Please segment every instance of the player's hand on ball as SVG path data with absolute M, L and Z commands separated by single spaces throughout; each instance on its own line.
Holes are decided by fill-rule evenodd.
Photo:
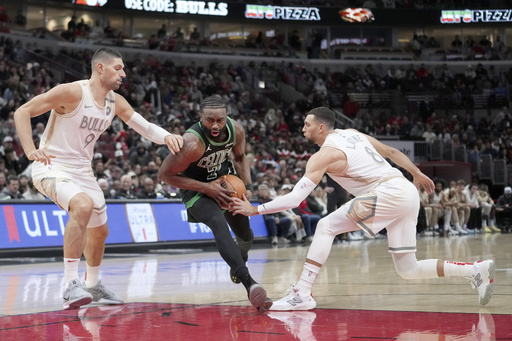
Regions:
M 215 200 L 218 205 L 223 209 L 229 209 L 229 205 L 231 201 L 232 197 L 231 196 L 233 191 L 222 186 L 221 184 L 224 180 L 220 178 L 207 183 L 204 193 L 214 200 Z
M 250 203 L 245 195 L 243 195 L 244 200 L 242 200 L 237 198 L 233 198 L 232 201 L 229 206 L 229 210 L 235 214 L 241 214 L 247 216 L 252 216 L 258 214 L 257 207 L 252 206 L 252 204 Z

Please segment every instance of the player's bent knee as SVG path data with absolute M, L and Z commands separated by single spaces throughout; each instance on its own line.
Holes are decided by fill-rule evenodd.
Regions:
M 320 234 L 318 233 L 329 235 L 333 235 L 334 237 L 337 233 L 336 232 L 332 230 L 332 226 L 333 225 L 329 224 L 328 219 L 324 218 L 323 218 L 318 221 L 316 229 L 315 234 Z
M 83 214 L 89 216 L 92 214 L 94 207 L 94 203 L 92 199 L 88 196 L 86 195 L 77 195 L 70 201 L 69 206 L 69 213 L 72 214 Z

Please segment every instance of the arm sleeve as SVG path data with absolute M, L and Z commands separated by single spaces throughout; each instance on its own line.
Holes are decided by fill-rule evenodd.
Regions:
M 164 141 L 165 136 L 170 135 L 170 133 L 164 129 L 154 124 L 149 122 L 145 119 L 138 113 L 134 112 L 130 119 L 126 122 L 127 124 L 141 135 L 147 139 L 155 143 L 160 145 L 165 144 L 165 139 Z
M 296 207 L 304 200 L 315 187 L 316 185 L 315 183 L 306 177 L 302 177 L 297 183 L 294 188 L 290 193 L 280 197 L 272 201 L 258 206 L 258 214 L 269 214 L 279 212 L 288 209 Z

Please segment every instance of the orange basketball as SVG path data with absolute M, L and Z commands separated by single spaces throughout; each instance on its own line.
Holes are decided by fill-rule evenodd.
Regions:
M 244 182 L 238 177 L 234 175 L 229 174 L 224 176 L 224 180 L 221 184 L 222 187 L 237 192 L 230 195 L 233 197 L 237 197 L 241 199 L 243 199 L 243 195 L 246 194 L 246 188 Z

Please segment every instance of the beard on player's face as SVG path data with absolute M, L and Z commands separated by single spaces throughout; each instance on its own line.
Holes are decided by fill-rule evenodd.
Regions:
M 203 130 L 207 135 L 208 136 L 214 139 L 219 138 L 217 137 L 223 136 L 223 134 L 226 130 L 227 129 L 225 125 L 221 128 L 215 127 L 216 128 L 211 127 L 209 128 L 204 125 L 202 127 Z

